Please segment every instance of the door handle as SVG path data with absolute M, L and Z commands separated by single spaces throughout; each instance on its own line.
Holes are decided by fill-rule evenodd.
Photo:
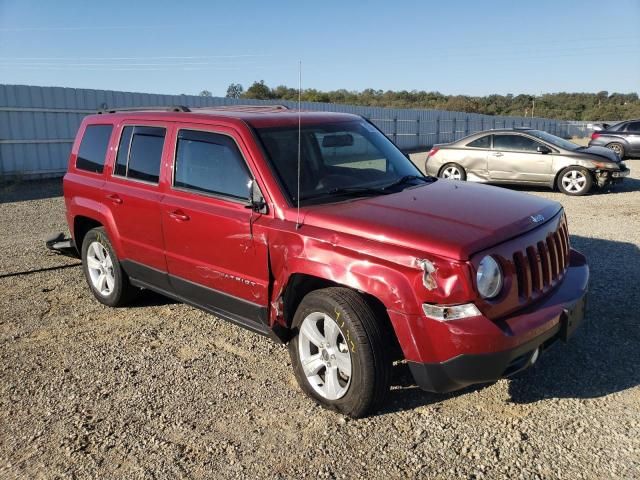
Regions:
M 505 154 L 498 152 L 494 153 L 491 155 L 497 157 L 501 157 Z
M 123 200 L 116 194 L 109 194 L 108 196 L 107 194 L 107 199 L 111 200 L 113 203 L 118 204 L 122 204 L 123 202 Z
M 169 216 L 174 219 L 181 221 L 187 221 L 191 218 L 181 210 L 176 210 L 169 213 Z

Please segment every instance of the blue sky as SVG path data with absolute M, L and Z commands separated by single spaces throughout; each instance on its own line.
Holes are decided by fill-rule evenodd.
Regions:
M 218 2 L 214 1 L 70 1 L 0 0 L 0 83 L 76 87 L 193 95 L 204 89 L 223 96 L 232 81 L 246 86 L 263 78 L 268 85 L 296 86 L 298 59 L 303 63 L 303 84 L 304 88 L 361 90 L 366 88 L 440 91 L 446 94 L 535 93 L 563 91 L 612 91 L 640 92 L 640 0 L 616 0 L 615 4 L 599 1 L 401 1 L 255 1 Z

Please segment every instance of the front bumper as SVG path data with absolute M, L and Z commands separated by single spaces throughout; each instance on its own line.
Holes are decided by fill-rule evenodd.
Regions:
M 625 167 L 619 170 L 597 170 L 595 173 L 595 179 L 599 187 L 603 187 L 610 184 L 621 183 L 630 173 L 630 169 Z
M 571 262 L 564 279 L 557 289 L 546 298 L 511 317 L 501 321 L 503 327 L 489 336 L 485 333 L 475 341 L 471 338 L 474 334 L 474 327 L 469 323 L 462 321 L 459 328 L 454 327 L 459 320 L 444 322 L 453 325 L 449 335 L 459 335 L 458 339 L 448 339 L 459 345 L 471 345 L 466 352 L 463 346 L 458 354 L 443 361 L 433 362 L 407 361 L 417 385 L 424 390 L 435 392 L 447 392 L 460 389 L 473 384 L 491 382 L 514 374 L 530 366 L 542 352 L 558 340 L 567 341 L 582 322 L 584 317 L 589 270 L 584 257 L 577 252 L 572 251 Z M 480 316 L 465 320 L 483 325 L 492 320 Z M 478 345 L 485 345 L 484 351 Z

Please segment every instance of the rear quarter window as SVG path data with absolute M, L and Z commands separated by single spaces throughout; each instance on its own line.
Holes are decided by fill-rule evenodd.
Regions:
M 486 135 L 470 142 L 470 143 L 466 144 L 467 147 L 476 148 L 480 148 L 489 149 L 491 144 L 491 135 Z
M 82 170 L 97 173 L 102 173 L 104 168 L 105 160 L 111 134 L 113 129 L 113 125 L 88 125 L 85 130 L 80 146 L 76 161 L 76 168 Z

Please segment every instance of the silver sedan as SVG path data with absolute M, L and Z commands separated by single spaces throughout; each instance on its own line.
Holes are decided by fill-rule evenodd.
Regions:
M 583 147 L 543 131 L 528 129 L 504 129 L 479 132 L 448 144 L 435 145 L 428 154 L 425 164 L 426 174 L 443 178 L 498 184 L 519 184 L 557 188 L 562 192 L 569 195 L 583 195 L 589 192 L 593 186 L 603 187 L 622 181 L 629 173 L 629 169 L 613 151 L 602 147 Z

